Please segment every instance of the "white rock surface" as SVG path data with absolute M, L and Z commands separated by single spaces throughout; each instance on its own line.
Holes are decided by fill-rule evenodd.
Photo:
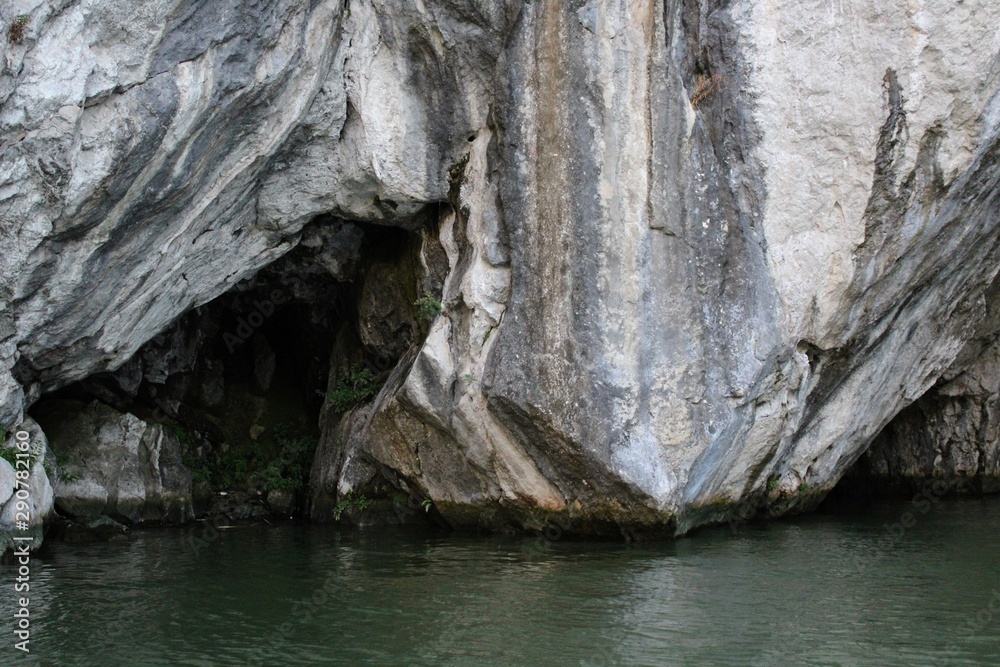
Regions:
M 0 507 L 6 504 L 15 491 L 15 472 L 12 466 L 5 460 L 0 460 Z

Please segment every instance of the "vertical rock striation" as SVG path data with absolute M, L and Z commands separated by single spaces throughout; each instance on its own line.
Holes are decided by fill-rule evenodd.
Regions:
M 1000 325 L 998 283 L 994 282 L 987 296 L 985 316 L 976 323 L 976 335 L 968 341 L 951 368 L 942 375 L 931 389 L 893 418 L 840 483 L 845 493 L 863 497 L 875 494 L 909 494 L 934 483 L 939 491 L 971 494 L 1000 492 L 1000 346 L 998 340 Z

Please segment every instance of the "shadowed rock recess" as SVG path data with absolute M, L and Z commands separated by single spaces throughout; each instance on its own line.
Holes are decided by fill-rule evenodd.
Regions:
M 0 0 L 4 60 L 0 80 L 0 420 L 10 449 L 22 428 L 50 455 L 33 458 L 37 524 L 55 511 L 75 519 L 104 514 L 122 522 L 183 521 L 208 512 L 239 519 L 272 513 L 354 523 L 432 522 L 457 528 L 538 529 L 554 522 L 567 532 L 632 537 L 680 534 L 702 524 L 813 509 L 848 471 L 858 488 L 908 487 L 942 477 L 975 492 L 999 489 L 997 272 L 1000 267 L 1000 4 L 986 0 L 771 2 L 707 0 L 283 0 L 237 1 Z

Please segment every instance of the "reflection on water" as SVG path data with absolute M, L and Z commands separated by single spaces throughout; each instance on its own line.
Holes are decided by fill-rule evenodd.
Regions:
M 386 531 L 340 532 L 330 528 L 293 525 L 228 529 L 208 544 L 194 543 L 202 528 L 139 531 L 128 542 L 82 546 L 56 544 L 32 562 L 32 657 L 53 665 L 237 665 L 404 665 L 857 665 L 1000 665 L 1000 498 L 978 501 L 944 502 L 894 539 L 886 530 L 909 506 L 884 503 L 862 514 L 803 517 L 787 522 L 708 530 L 670 543 L 632 545 L 507 539 L 417 535 Z M 0 614 L 9 628 L 13 609 L 13 567 L 0 567 Z M 13 663 L 12 638 L 0 645 L 0 664 Z

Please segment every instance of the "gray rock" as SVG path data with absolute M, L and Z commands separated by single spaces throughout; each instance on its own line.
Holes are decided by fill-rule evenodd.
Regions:
M 20 468 L 13 468 L 4 460 L 0 459 L 0 478 L 8 479 L 5 470 L 10 472 L 11 492 L 4 497 L 5 483 L 0 479 L 0 555 L 11 545 L 10 535 L 33 536 L 31 547 L 36 550 L 42 543 L 42 527 L 49 519 L 53 510 L 53 490 L 46 471 L 47 460 L 51 458 L 46 437 L 37 423 L 33 419 L 27 418 L 13 429 L 11 438 L 5 445 L 8 450 L 19 451 L 15 447 L 17 432 L 28 433 L 28 439 L 19 441 L 29 443 L 32 463 L 27 480 L 23 480 L 27 493 L 27 498 L 19 498 L 17 492 L 21 487 L 15 483 L 16 473 Z M 28 516 L 27 529 L 20 527 L 25 512 Z M 26 508 L 18 504 L 21 502 L 26 503 Z
M 679 532 L 756 507 L 778 514 L 810 508 L 832 487 L 892 417 L 961 365 L 999 266 L 1000 122 L 995 34 L 1000 4 L 930 0 L 915 6 L 847 0 L 824 12 L 807 3 L 709 2 L 705 0 L 472 0 L 171 3 L 110 0 L 96 5 L 41 1 L 33 8 L 23 44 L 9 45 L 0 82 L 0 317 L 5 323 L 0 344 L 0 423 L 11 426 L 38 395 L 99 372 L 117 370 L 180 316 L 228 290 L 301 243 L 305 224 L 319 215 L 419 230 L 426 247 L 414 282 L 429 281 L 436 243 L 448 256 L 441 315 L 403 359 L 365 419 L 331 426 L 326 492 L 385 482 L 428 498 L 453 525 L 538 526 L 553 517 L 586 532 Z M 126 472 L 94 469 L 108 484 L 81 485 L 73 496 L 135 517 L 147 494 L 136 452 Z M 362 323 L 368 344 L 400 343 L 378 318 L 402 302 L 370 291 Z M 318 262 L 326 274 L 343 275 L 359 247 L 345 226 L 336 252 Z M 106 427 L 138 448 L 146 428 L 126 416 Z M 0 16 L 20 12 L 10 0 L 0 0 Z M 120 376 L 126 391 L 137 377 L 132 367 Z M 169 374 L 143 365 L 147 380 Z
M 845 477 L 841 485 L 845 491 L 861 496 L 882 493 L 910 495 L 930 488 L 936 496 L 945 493 L 1000 493 L 1000 337 L 1000 281 L 995 281 L 986 297 L 985 316 L 977 322 L 977 334 L 966 345 L 954 363 L 930 390 L 894 417 Z
M 211 517 L 225 517 L 227 521 L 241 522 L 253 519 L 263 519 L 271 514 L 262 501 L 260 497 L 241 491 L 237 491 L 214 495 L 207 513 Z
M 282 489 L 274 489 L 267 492 L 265 503 L 268 509 L 274 514 L 286 517 L 290 516 L 296 497 L 293 491 Z
M 208 407 L 215 407 L 221 404 L 225 398 L 224 365 L 222 361 L 214 360 L 210 360 L 207 364 L 207 371 L 200 388 L 201 398 L 202 402 Z
M 376 475 L 376 469 L 362 458 L 364 453 L 362 436 L 365 424 L 371 419 L 373 409 L 369 406 L 362 406 L 341 415 L 327 409 L 322 417 L 323 434 L 318 444 L 310 474 L 308 515 L 315 522 L 329 522 L 333 520 L 339 503 L 346 494 L 371 482 Z
M 126 540 L 129 532 L 128 527 L 104 515 L 100 515 L 94 518 L 77 521 L 68 521 L 58 532 L 58 538 L 70 543 L 87 543 Z
M 5 505 L 15 491 L 15 472 L 12 466 L 4 459 L 0 459 L 0 506 Z
M 55 501 L 60 510 L 71 517 L 83 519 L 105 515 L 130 523 L 147 521 L 181 523 L 193 519 L 191 492 L 191 474 L 181 462 L 181 447 L 175 436 L 159 425 L 149 424 L 131 414 L 121 413 L 96 401 L 86 404 L 73 401 L 51 401 L 39 415 L 48 431 L 52 448 L 59 459 L 61 469 L 55 484 Z
M 596 1 L 585 3 L 534 2 L 526 6 L 502 56 L 497 135 L 480 132 L 463 167 L 458 214 L 440 226 L 452 269 L 445 286 L 446 318 L 438 318 L 399 387 L 380 396 L 375 416 L 338 441 L 428 497 L 452 524 L 527 525 L 557 518 L 573 529 L 602 532 L 683 531 L 695 525 L 740 516 L 747 507 L 776 514 L 808 509 L 821 499 L 892 416 L 927 389 L 954 362 L 983 310 L 998 264 L 996 116 L 987 103 L 997 92 L 971 93 L 993 56 L 977 55 L 953 37 L 990 29 L 964 7 L 953 24 L 936 23 L 928 38 L 959 59 L 955 72 L 903 59 L 887 36 L 903 25 L 859 2 L 843 9 L 864 24 L 866 51 L 846 48 L 838 20 L 816 19 L 806 7 L 767 13 L 748 2 L 714 10 L 705 3 L 667 3 L 666 13 Z M 507 236 L 510 267 L 492 261 L 489 248 Z M 965 100 L 962 113 L 949 114 L 936 95 Z M 830 95 L 848 90 L 853 103 L 842 107 Z M 787 87 L 801 76 L 808 98 Z M 785 34 L 779 55 L 768 34 Z M 989 131 L 973 130 L 982 113 Z M 490 226 L 501 216 L 506 230 Z

